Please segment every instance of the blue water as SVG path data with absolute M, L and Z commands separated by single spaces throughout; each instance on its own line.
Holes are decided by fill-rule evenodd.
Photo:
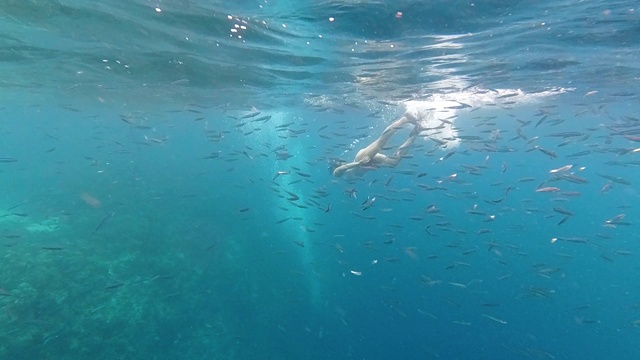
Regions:
M 47 1 L 10 1 L 0 6 L 0 115 L 0 256 L 0 359 L 638 359 L 640 330 L 638 171 L 640 160 L 640 9 L 635 1 L 239 1 Z M 360 174 L 332 177 L 329 166 L 338 160 L 349 161 L 405 111 L 417 115 L 426 129 L 396 167 L 375 167 Z M 410 134 L 409 125 L 398 130 L 382 151 L 389 156 Z

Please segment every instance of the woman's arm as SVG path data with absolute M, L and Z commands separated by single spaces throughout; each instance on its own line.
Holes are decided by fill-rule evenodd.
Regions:
M 334 169 L 333 174 L 334 176 L 339 177 L 341 176 L 348 170 L 359 166 L 367 162 L 363 160 L 365 159 L 362 160 L 358 162 L 352 162 L 344 164 Z M 367 160 L 368 162 L 368 157 Z

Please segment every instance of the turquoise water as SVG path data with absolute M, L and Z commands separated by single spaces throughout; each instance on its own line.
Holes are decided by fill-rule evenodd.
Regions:
M 0 359 L 637 359 L 640 355 L 640 289 L 638 285 L 638 166 L 640 162 L 640 7 L 633 1 L 490 1 L 473 3 L 458 1 L 239 1 L 232 5 L 219 1 L 107 1 L 6 1 L 0 8 L 1 73 L 0 216 Z M 349 161 L 406 111 L 419 117 L 425 129 L 396 168 L 375 166 L 359 175 L 332 176 L 330 166 L 339 160 Z M 409 135 L 410 125 L 398 130 L 381 152 L 390 156 Z

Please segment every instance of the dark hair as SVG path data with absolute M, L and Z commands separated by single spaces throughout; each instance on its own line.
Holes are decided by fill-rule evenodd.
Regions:
M 346 161 L 341 159 L 333 158 L 331 158 L 327 160 L 328 164 L 328 169 L 331 175 L 332 173 L 333 175 L 333 171 L 338 167 L 345 163 L 346 163 Z

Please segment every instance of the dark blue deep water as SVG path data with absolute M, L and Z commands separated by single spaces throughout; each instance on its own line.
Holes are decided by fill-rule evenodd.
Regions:
M 640 53 L 640 7 L 636 1 L 574 0 L 415 1 L 335 0 L 326 1 L 84 0 L 7 0 L 0 5 L 0 359 L 640 359 Z M 393 135 L 371 162 L 358 164 L 341 177 L 333 176 L 331 170 L 382 135 Z M 383 130 L 406 113 L 417 118 L 414 123 Z M 393 155 L 406 139 L 415 139 L 402 157 Z M 382 153 L 398 166 L 380 166 Z

